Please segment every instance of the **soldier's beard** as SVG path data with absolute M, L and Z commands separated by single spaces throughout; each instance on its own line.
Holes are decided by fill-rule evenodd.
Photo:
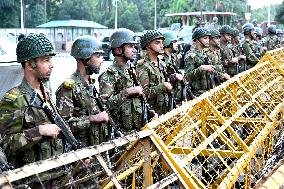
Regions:
M 89 66 L 85 66 L 86 74 L 89 75 L 95 74 L 99 74 L 100 70 L 100 67 L 93 66 L 87 65 Z

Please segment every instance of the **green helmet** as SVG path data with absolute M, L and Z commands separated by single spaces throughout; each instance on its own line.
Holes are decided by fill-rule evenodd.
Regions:
M 256 31 L 256 35 L 262 36 L 263 32 L 263 31 L 260 27 L 256 27 L 255 29 Z
M 219 30 L 220 34 L 222 34 L 226 33 L 232 35 L 233 31 L 232 33 L 232 28 L 228 25 L 223 25 Z
M 251 23 L 247 23 L 243 25 L 242 28 L 244 32 L 249 32 L 255 30 L 254 25 Z
M 161 34 L 164 36 L 165 40 L 163 42 L 164 46 L 166 47 L 170 45 L 172 43 L 170 42 L 177 41 L 177 35 L 172 31 L 165 31 Z
M 72 45 L 71 54 L 74 58 L 82 59 L 86 59 L 90 58 L 93 54 L 98 53 L 102 53 L 104 52 L 101 47 L 101 45 L 95 37 L 84 35 L 86 36 L 81 36 L 76 39 Z
M 276 34 L 276 26 L 274 25 L 270 25 L 268 28 L 268 32 L 271 34 Z
M 240 33 L 238 29 L 234 28 L 232 28 L 232 35 L 231 33 L 232 37 L 237 37 L 239 34 Z
M 53 56 L 56 54 L 53 47 L 51 43 L 44 35 L 40 34 L 31 34 L 22 38 L 18 44 L 16 49 L 17 61 L 20 63 L 30 60 L 34 59 L 35 58 L 49 55 Z
M 138 43 L 134 40 L 135 33 L 134 32 L 130 30 L 125 28 L 121 28 L 114 32 L 110 37 L 110 44 L 112 48 L 115 48 L 120 47 L 124 44 L 134 44 Z
M 193 33 L 192 38 L 194 40 L 198 39 L 204 36 L 209 36 L 212 34 L 205 28 L 199 28 L 195 29 Z
M 157 30 L 150 30 L 146 31 L 146 32 L 142 34 L 140 44 L 141 42 L 141 46 L 142 50 L 146 50 L 146 45 L 152 41 L 156 39 L 161 39 L 165 40 L 165 39 L 161 32 Z
M 210 31 L 209 29 L 211 36 L 210 35 L 211 38 L 216 37 L 220 37 L 221 36 L 219 31 L 215 29 L 211 29 Z

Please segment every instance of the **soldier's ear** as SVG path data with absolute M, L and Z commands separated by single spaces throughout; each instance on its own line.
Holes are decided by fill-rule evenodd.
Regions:
M 114 48 L 114 53 L 120 55 L 118 54 L 122 54 L 122 48 L 120 47 L 116 47 L 118 48 Z

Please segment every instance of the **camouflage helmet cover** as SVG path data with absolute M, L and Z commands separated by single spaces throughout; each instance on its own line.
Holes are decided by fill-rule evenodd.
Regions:
M 270 25 L 268 28 L 268 32 L 272 34 L 276 34 L 276 26 L 274 25 Z
M 221 36 L 219 31 L 215 29 L 211 29 L 210 31 L 209 29 L 211 36 L 210 35 L 211 38 L 216 37 L 220 37 Z
M 232 37 L 237 37 L 239 35 L 240 31 L 238 29 L 234 28 L 232 28 L 232 35 L 231 33 Z
M 164 36 L 165 40 L 163 42 L 164 46 L 168 46 L 172 43 L 170 42 L 177 41 L 177 39 L 178 39 L 176 34 L 174 33 L 176 32 L 170 31 L 165 31 L 161 34 Z
M 243 25 L 242 28 L 244 32 L 247 32 L 255 30 L 254 25 L 251 23 L 247 23 Z
M 101 45 L 95 37 L 84 35 L 86 36 L 81 36 L 76 39 L 72 45 L 71 54 L 74 58 L 82 59 L 86 59 L 90 58 L 93 54 L 98 53 L 102 53 L 104 52 L 101 47 Z
M 161 32 L 157 30 L 150 30 L 146 31 L 146 32 L 142 34 L 140 44 L 141 42 L 141 46 L 142 50 L 146 50 L 146 45 L 152 41 L 156 39 L 160 39 L 164 40 L 165 39 Z
M 232 35 L 233 31 L 232 33 L 232 28 L 228 25 L 223 25 L 219 30 L 220 34 L 222 34 L 226 33 Z
M 20 63 L 39 57 L 46 56 L 51 55 L 49 56 L 53 56 L 56 54 L 53 47 L 51 43 L 44 35 L 40 34 L 31 34 L 22 38 L 18 44 L 16 49 L 17 61 Z
M 135 33 L 134 32 L 130 30 L 125 28 L 121 28 L 114 32 L 110 37 L 110 44 L 112 48 L 115 48 L 120 47 L 124 44 L 134 44 L 138 43 L 134 40 Z
M 205 36 L 209 36 L 212 34 L 205 28 L 198 28 L 194 30 L 192 37 L 193 40 L 195 40 Z

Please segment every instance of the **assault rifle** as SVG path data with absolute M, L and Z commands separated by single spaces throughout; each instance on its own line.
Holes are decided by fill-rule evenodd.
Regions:
M 101 112 L 106 111 L 108 115 L 109 119 L 109 122 L 108 129 L 110 141 L 111 140 L 115 139 L 115 131 L 117 131 L 117 134 L 120 136 L 122 136 L 122 133 L 118 132 L 118 128 L 116 127 L 115 123 L 111 117 L 110 114 L 107 109 L 105 105 L 104 105 L 102 100 L 99 94 L 94 85 L 90 85 L 89 88 L 89 93 L 90 97 L 94 98 Z
M 168 92 L 169 102 L 169 111 L 173 110 L 174 108 L 175 103 L 174 100 L 174 95 L 172 91 L 170 91 Z M 163 74 L 165 79 L 165 82 L 169 82 L 168 76 L 167 75 L 166 66 L 160 64 L 160 70 Z
M 66 142 L 64 146 L 64 152 L 68 152 L 72 150 L 72 147 L 75 151 L 76 150 L 82 147 L 80 142 L 78 142 L 72 133 L 69 127 L 69 126 L 61 115 L 56 112 L 53 112 L 49 107 L 44 101 L 41 96 L 37 93 L 37 97 L 38 101 L 39 99 L 40 104 L 39 104 L 41 108 L 44 112 L 52 124 L 56 124 L 61 130 L 62 133 L 64 137 L 65 142 Z M 36 95 L 36 93 L 35 91 L 32 95 L 31 99 L 32 98 L 35 98 L 33 95 Z
M 187 99 L 187 94 L 189 95 L 189 99 L 192 100 L 194 99 L 194 96 L 191 90 L 191 87 L 186 83 L 185 79 L 184 79 L 180 81 L 181 83 L 181 88 L 182 86 L 181 93 L 181 97 L 182 101 L 186 101 Z M 171 64 L 174 69 L 175 73 L 182 74 L 178 69 L 176 65 L 175 64 Z
M 149 121 L 149 117 L 151 117 L 152 113 L 151 114 L 150 107 L 148 105 L 147 100 L 144 93 L 143 92 L 141 96 L 140 96 L 142 108 L 142 121 L 144 125 L 148 123 Z M 140 86 L 140 82 L 139 82 L 135 73 L 134 67 L 135 68 L 132 64 L 129 64 L 129 68 L 127 69 L 129 74 L 133 81 L 134 86 Z

